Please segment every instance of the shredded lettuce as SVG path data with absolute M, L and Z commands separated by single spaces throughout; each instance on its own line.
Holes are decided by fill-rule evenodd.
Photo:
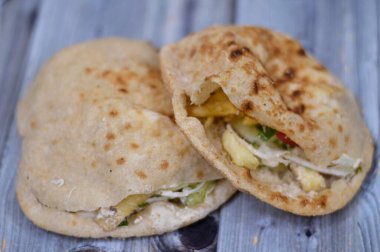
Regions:
M 204 186 L 205 182 L 201 182 L 194 188 L 189 187 L 191 186 L 187 186 L 178 191 L 166 190 L 162 190 L 157 193 L 158 194 L 164 197 L 171 198 L 179 198 L 186 197 L 191 194 L 195 192 L 197 192 Z
M 205 182 L 203 186 L 198 191 L 191 194 L 186 197 L 183 203 L 188 206 L 194 206 L 204 202 L 206 196 L 208 192 L 212 190 L 215 185 L 215 182 L 211 181 L 207 181 L 209 182 Z
M 127 226 L 129 225 L 127 217 L 125 217 L 123 221 L 118 225 L 118 227 Z
M 256 126 L 259 132 L 259 137 L 266 142 L 267 141 L 268 141 L 275 135 L 277 131 L 269 127 L 264 126 L 260 125 L 258 125 Z
M 299 157 L 299 152 L 298 148 L 294 148 L 294 150 L 282 150 L 275 148 L 269 144 L 262 141 L 259 147 L 255 148 L 247 142 L 248 138 L 246 134 L 249 130 L 245 130 L 243 134 L 245 134 L 242 138 L 235 132 L 233 127 L 229 123 L 226 130 L 231 131 L 240 143 L 245 147 L 252 153 L 260 159 L 262 164 L 270 168 L 275 168 L 282 164 L 287 166 L 291 163 L 295 163 L 304 167 L 321 173 L 340 177 L 344 177 L 354 172 L 360 167 L 361 159 L 356 159 L 351 157 L 346 154 L 342 154 L 337 160 L 332 161 L 328 167 L 322 167 L 314 164 L 308 161 L 303 158 Z M 239 133 L 243 132 L 239 126 L 238 131 Z
M 215 181 L 207 181 L 205 182 L 195 183 L 178 186 L 178 187 L 169 189 L 161 190 L 152 195 L 138 194 L 129 196 L 116 206 L 105 208 L 101 208 L 97 211 L 97 215 L 93 216 L 95 220 L 106 232 L 122 226 L 128 226 L 128 221 L 131 216 L 141 211 L 150 204 L 161 201 L 166 201 L 173 202 L 187 206 L 194 206 L 201 203 L 205 200 L 207 193 L 211 191 L 216 183 Z
M 209 181 L 205 182 L 202 182 L 194 184 L 190 184 L 174 191 L 171 189 L 161 190 L 156 194 L 160 195 L 163 200 L 170 200 L 179 199 L 180 202 L 185 205 L 189 206 L 193 206 L 199 204 L 203 202 L 208 192 L 212 190 L 215 184 L 215 181 Z

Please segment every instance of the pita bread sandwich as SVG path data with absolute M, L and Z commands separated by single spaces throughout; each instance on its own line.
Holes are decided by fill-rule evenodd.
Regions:
M 126 237 L 159 234 L 177 229 L 201 219 L 224 203 L 236 190 L 195 151 L 171 119 L 172 111 L 169 96 L 162 83 L 159 70 L 158 55 L 155 49 L 145 42 L 114 38 L 98 40 L 77 45 L 62 51 L 52 58 L 41 70 L 31 88 L 19 105 L 17 113 L 18 129 L 23 139 L 21 160 L 17 181 L 17 197 L 22 210 L 31 221 L 42 228 L 61 234 L 80 237 Z
M 359 108 L 352 94 L 323 66 L 305 51 L 297 41 L 280 33 L 256 27 L 216 26 L 187 37 L 177 43 L 164 47 L 160 55 L 163 77 L 170 89 L 176 121 L 200 153 L 220 171 L 240 190 L 245 191 L 278 208 L 300 215 L 320 215 L 330 213 L 345 206 L 357 192 L 371 166 L 374 146 L 368 129 L 361 116 Z

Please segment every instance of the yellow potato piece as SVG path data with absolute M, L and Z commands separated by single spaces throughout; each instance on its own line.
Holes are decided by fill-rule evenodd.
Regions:
M 313 170 L 305 168 L 301 166 L 295 166 L 291 168 L 293 169 L 292 170 L 295 174 L 297 178 L 297 179 L 301 185 L 302 189 L 307 192 L 314 191 L 319 191 L 326 187 L 326 185 L 325 180 L 323 176 L 317 172 Z
M 126 198 L 119 203 L 115 208 L 116 208 L 118 213 L 122 213 L 125 217 L 131 214 L 139 205 L 143 203 L 149 198 L 150 198 L 150 195 L 142 194 L 138 194 L 134 195 L 131 195 Z
M 110 231 L 116 229 L 123 220 L 130 215 L 138 208 L 140 204 L 144 203 L 151 196 L 144 194 L 137 194 L 135 195 L 131 195 L 122 200 L 119 204 L 115 206 L 108 209 L 99 210 L 99 213 L 95 220 L 100 227 L 105 231 Z M 105 215 L 100 214 L 104 211 Z
M 259 123 L 254 119 L 246 116 L 243 118 L 243 119 L 242 123 L 246 126 L 253 126 Z
M 236 139 L 236 136 L 232 134 L 229 130 L 226 130 L 223 134 L 222 139 L 222 143 L 223 147 L 228 154 L 229 154 L 234 164 L 250 169 L 256 169 L 259 165 L 259 161 L 256 156 L 251 153 L 244 145 L 240 143 L 238 139 Z
M 188 112 L 190 116 L 199 117 L 223 117 L 231 115 L 235 115 L 238 114 L 238 111 L 234 106 L 229 100 L 227 96 L 225 95 L 221 89 L 219 89 L 213 93 L 206 102 L 200 105 L 192 105 L 188 108 Z
M 208 117 L 204 123 L 204 126 L 207 130 L 207 128 L 211 128 L 209 127 L 213 124 L 214 120 L 214 117 Z

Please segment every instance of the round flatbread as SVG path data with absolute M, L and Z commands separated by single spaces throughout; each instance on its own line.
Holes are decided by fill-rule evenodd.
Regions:
M 149 43 L 113 38 L 83 43 L 63 50 L 52 58 L 41 70 L 31 88 L 18 106 L 17 121 L 19 132 L 23 139 L 22 148 L 22 156 L 17 181 L 17 197 L 24 213 L 36 224 L 44 229 L 63 234 L 81 237 L 125 237 L 158 234 L 171 231 L 200 219 L 220 206 L 234 193 L 235 189 L 214 169 L 194 150 L 172 120 L 172 111 L 169 96 L 163 85 L 160 75 L 157 51 Z M 205 181 L 216 181 L 214 189 L 208 193 L 204 202 L 194 206 L 184 206 L 165 201 L 153 202 L 133 216 L 135 221 L 112 230 L 104 230 L 94 219 L 100 208 L 107 208 L 109 213 L 118 204 L 131 195 L 154 195 L 157 191 Z
M 297 41 L 283 34 L 258 27 L 216 26 L 191 35 L 174 44 L 164 47 L 160 54 L 163 77 L 171 92 L 176 122 L 188 137 L 199 152 L 231 181 L 236 187 L 253 195 L 279 208 L 301 215 L 319 215 L 332 212 L 345 206 L 357 192 L 371 166 L 373 154 L 373 143 L 368 129 L 361 116 L 359 108 L 352 94 L 323 66 L 305 51 Z M 250 170 L 233 162 L 222 144 L 222 137 L 228 123 L 219 121 L 206 127 L 202 124 L 201 119 L 189 113 L 189 108 L 196 106 L 201 107 L 218 90 L 222 91 L 239 114 L 257 122 L 261 126 L 268 127 L 281 134 L 283 140 L 301 150 L 305 161 L 317 168 L 330 172 L 332 164 L 345 161 L 360 160 L 355 165 L 356 171 L 347 176 L 316 175 L 325 188 L 315 191 L 305 191 L 297 179 L 304 179 L 300 173 L 295 174 L 291 171 L 278 173 L 270 169 L 263 168 Z M 203 114 L 210 113 L 203 108 Z

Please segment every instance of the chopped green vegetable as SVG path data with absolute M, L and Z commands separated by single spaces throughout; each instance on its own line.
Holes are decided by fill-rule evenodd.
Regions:
M 259 132 L 259 136 L 263 141 L 267 141 L 273 137 L 276 133 L 277 132 L 276 130 L 266 126 L 258 125 L 256 126 Z
M 145 202 L 138 205 L 139 208 L 144 208 L 149 205 L 149 203 Z
M 169 199 L 168 201 L 172 203 L 177 205 L 182 206 L 182 203 L 180 199 L 179 198 L 175 198 L 173 199 Z
M 282 163 L 279 163 L 276 167 L 271 169 L 271 171 L 278 173 L 284 172 L 284 171 L 288 170 L 288 166 Z
M 356 171 L 356 174 L 362 172 L 363 170 L 362 166 L 359 166 Z
M 184 204 L 188 206 L 193 206 L 202 203 L 204 200 L 208 191 L 215 185 L 215 182 L 211 181 L 209 181 L 204 184 L 204 185 L 199 191 L 191 194 L 186 197 Z
M 244 124 L 244 120 L 237 118 L 235 118 L 235 119 L 231 121 L 231 125 L 234 130 L 235 131 L 239 134 L 238 135 L 242 137 L 247 141 L 252 144 L 254 143 L 259 145 L 262 140 L 261 139 L 259 136 L 259 131 L 256 127 L 255 125 L 250 125 Z
M 290 150 L 294 148 L 280 140 L 280 138 L 279 140 L 275 134 L 269 141 L 276 145 L 279 148 L 285 150 Z
M 253 141 L 252 146 L 257 149 L 260 147 L 260 144 L 256 142 L 254 142 Z
M 127 217 L 125 217 L 123 221 L 118 225 L 118 227 L 127 226 L 129 225 Z

